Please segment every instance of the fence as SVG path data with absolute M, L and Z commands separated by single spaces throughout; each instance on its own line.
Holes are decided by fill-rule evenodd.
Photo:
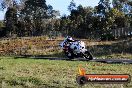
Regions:
M 116 38 L 129 36 L 132 36 L 132 28 L 120 28 L 116 29 L 112 29 L 111 31 L 113 36 Z

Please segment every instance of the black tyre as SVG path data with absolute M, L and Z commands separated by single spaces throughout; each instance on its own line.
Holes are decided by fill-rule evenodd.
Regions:
M 87 50 L 84 54 L 84 57 L 89 60 L 92 60 L 93 58 L 92 54 L 88 51 Z
M 66 52 L 68 53 L 65 53 L 68 58 L 70 59 L 74 59 L 74 55 L 72 53 Z

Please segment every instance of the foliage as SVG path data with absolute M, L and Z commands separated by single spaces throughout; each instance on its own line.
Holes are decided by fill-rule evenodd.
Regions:
M 72 10 L 76 10 L 76 2 L 75 4 L 74 0 L 72 0 L 70 3 L 69 7 L 68 5 L 68 9 L 71 13 Z
M 50 56 L 57 57 L 63 57 L 65 56 L 62 51 L 58 45 L 64 38 L 59 39 L 49 40 L 51 38 L 46 36 L 42 36 L 40 37 L 30 37 L 11 39 L 1 39 L 0 44 L 0 56 L 6 55 L 8 56 L 12 56 L 29 55 L 43 56 L 52 57 Z M 86 46 L 90 52 L 94 55 L 94 57 L 110 55 L 115 54 L 121 54 L 125 56 L 128 56 L 124 54 L 130 54 L 130 57 L 126 58 L 128 59 L 132 57 L 131 53 L 132 53 L 131 47 L 132 41 L 131 41 L 132 39 L 126 39 L 118 41 L 95 41 L 85 40 L 77 39 L 83 41 L 86 43 Z M 102 40 L 106 40 L 107 37 L 107 40 L 111 40 L 111 38 L 114 38 L 110 35 L 106 34 L 101 36 Z M 75 40 L 77 40 L 76 38 Z
M 98 12 L 99 7 L 98 6 L 92 7 L 86 6 L 88 7 L 83 7 L 82 5 L 76 6 L 76 3 L 72 0 L 69 5 L 68 9 L 70 13 L 68 16 L 64 15 L 59 18 L 60 14 L 59 11 L 54 10 L 52 6 L 51 5 L 47 5 L 45 0 L 2 0 L 0 8 L 1 6 L 1 10 L 5 8 L 8 8 L 5 15 L 5 19 L 4 24 L 6 28 L 4 31 L 6 31 L 6 33 L 7 37 L 15 35 L 19 37 L 28 36 L 42 36 L 40 35 L 48 36 L 52 38 L 56 37 L 57 36 L 65 36 L 70 35 L 79 38 L 85 38 L 101 40 L 104 36 L 106 37 L 102 39 L 108 39 L 111 35 L 111 39 L 113 39 L 117 38 L 116 35 L 113 35 L 113 30 L 115 31 L 120 28 L 131 28 L 132 24 L 132 18 L 131 14 L 125 14 L 122 9 L 123 4 L 122 6 L 121 1 L 122 3 L 126 2 L 129 5 L 131 5 L 130 1 L 122 0 L 113 0 L 113 9 L 112 7 L 107 9 L 105 9 L 105 15 L 104 17 L 96 16 Z M 109 5 L 109 0 L 103 0 L 108 7 Z M 132 35 L 130 32 L 130 36 Z M 125 35 L 120 35 L 123 36 Z
M 3 21 L 0 21 L 0 28 L 3 27 L 4 27 Z
M 42 20 L 46 18 L 47 18 L 47 14 L 46 11 L 47 13 L 47 8 L 46 1 L 44 0 L 27 0 L 26 2 L 25 0 L 25 5 L 23 9 L 21 10 L 21 14 L 23 18 L 24 19 L 25 19 L 24 23 L 27 25 L 26 30 L 29 32 L 28 35 L 30 34 L 33 35 L 41 35 L 42 29 Z
M 9 7 L 6 12 L 5 17 L 5 22 L 7 33 L 8 38 L 9 37 L 13 35 L 14 34 L 16 34 L 17 28 L 16 29 L 17 19 L 17 12 L 16 8 L 12 7 L 14 8 Z
M 0 10 L 2 10 L 3 12 L 4 9 L 16 6 L 17 2 L 21 1 L 19 0 L 1 0 L 0 3 Z

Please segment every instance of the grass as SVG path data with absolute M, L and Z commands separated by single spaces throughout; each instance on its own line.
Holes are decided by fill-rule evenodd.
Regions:
M 128 74 L 132 75 L 132 65 L 130 64 L 110 64 L 94 62 L 79 61 L 75 60 L 76 61 L 55 60 L 52 60 L 36 59 L 21 58 L 15 59 L 12 57 L 3 57 L 1 58 L 0 59 L 0 86 L 2 86 L 2 88 L 80 88 L 80 87 L 76 82 L 76 76 L 78 73 L 78 66 L 81 64 L 86 70 L 88 74 Z M 132 88 L 132 80 L 130 83 L 126 84 L 103 84 L 105 85 L 99 84 L 87 84 L 82 87 L 83 88 Z

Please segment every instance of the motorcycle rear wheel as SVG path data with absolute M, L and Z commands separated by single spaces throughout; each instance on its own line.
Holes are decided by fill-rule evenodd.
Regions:
M 71 53 L 67 53 L 69 52 L 65 53 L 67 57 L 71 60 L 72 59 L 74 59 L 74 55 Z M 70 54 L 72 55 L 69 55 Z

